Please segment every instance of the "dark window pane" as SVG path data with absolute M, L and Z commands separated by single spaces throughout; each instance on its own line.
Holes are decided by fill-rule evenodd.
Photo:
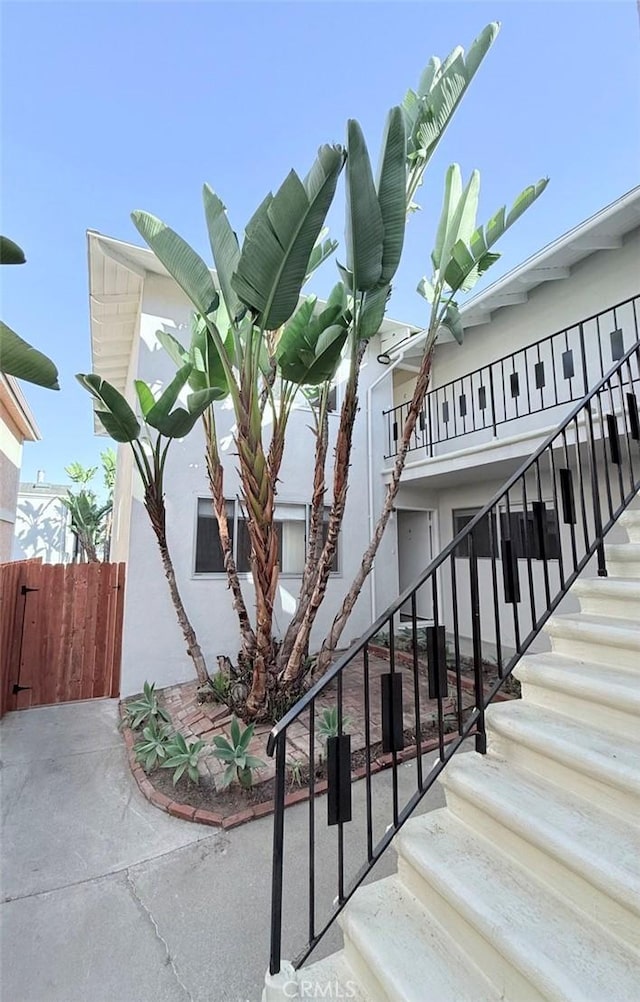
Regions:
M 496 553 L 496 531 L 495 514 L 484 516 L 473 531 L 475 550 L 477 558 L 489 558 Z M 453 512 L 453 528 L 455 536 L 465 528 L 480 510 L 480 508 L 472 509 L 457 510 Z M 469 558 L 469 536 L 465 536 L 458 545 L 455 551 L 455 557 Z
M 220 543 L 218 524 L 211 500 L 200 498 L 198 502 L 198 509 L 196 541 L 195 573 L 224 573 L 224 566 L 222 550 Z M 226 506 L 230 538 L 233 545 L 233 504 L 231 503 Z
M 236 557 L 236 563 L 238 571 L 242 573 L 246 573 L 251 571 L 251 545 L 249 533 L 246 521 L 238 512 L 238 533 Z
M 523 511 L 512 511 L 508 520 L 506 512 L 500 514 L 500 527 L 502 538 L 510 538 L 512 542 L 512 552 L 517 559 L 542 559 L 542 548 L 539 536 L 538 525 L 532 511 L 527 512 L 526 517 Z M 557 513 L 555 509 L 546 509 L 544 523 L 545 527 L 544 550 L 547 559 L 558 559 L 560 554 L 560 537 Z

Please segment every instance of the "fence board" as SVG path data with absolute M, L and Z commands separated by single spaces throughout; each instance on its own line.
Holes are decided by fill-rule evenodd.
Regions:
M 37 560 L 0 565 L 0 716 L 11 709 L 119 694 L 124 602 L 125 564 L 102 564 L 46 565 Z M 12 692 L 15 684 L 26 687 L 16 695 Z M 23 585 L 36 590 L 22 593 Z

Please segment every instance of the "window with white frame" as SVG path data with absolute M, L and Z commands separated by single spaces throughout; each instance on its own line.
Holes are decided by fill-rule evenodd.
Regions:
M 309 531 L 310 505 L 293 503 L 276 504 L 274 523 L 278 531 L 278 552 L 280 573 L 287 575 L 301 575 L 304 568 Z M 224 564 L 217 521 L 212 502 L 209 498 L 198 498 L 195 550 L 195 574 L 224 574 Z M 237 569 L 241 573 L 248 573 L 251 569 L 251 547 L 248 529 L 241 505 L 238 501 L 226 501 L 226 508 L 230 540 Z M 332 573 L 338 572 L 339 568 L 339 541 L 332 565 Z M 327 532 L 329 508 L 325 508 L 322 530 L 324 540 Z

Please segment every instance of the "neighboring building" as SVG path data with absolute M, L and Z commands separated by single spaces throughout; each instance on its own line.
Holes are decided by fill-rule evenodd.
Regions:
M 359 635 L 417 575 L 557 424 L 561 417 L 638 337 L 640 234 L 640 187 L 581 224 L 469 301 L 462 310 L 466 336 L 462 348 L 444 337 L 436 347 L 430 397 L 412 444 L 394 517 L 343 639 L 345 644 Z M 88 233 L 93 369 L 132 399 L 135 377 L 161 386 L 174 372 L 155 335 L 160 327 L 180 333 L 189 324 L 190 304 L 151 252 L 92 232 Z M 361 379 L 361 414 L 356 425 L 350 488 L 338 562 L 313 638 L 320 640 L 359 564 L 384 495 L 407 402 L 411 397 L 421 350 L 421 333 L 406 325 L 387 320 L 370 344 Z M 123 695 L 140 690 L 145 677 L 163 686 L 193 675 L 172 610 L 152 532 L 143 509 L 128 447 L 119 447 L 111 559 L 128 561 L 122 672 Z M 202 437 L 198 430 L 170 449 L 166 481 L 169 540 L 183 597 L 211 669 L 218 654 L 236 655 L 238 641 L 225 578 L 216 559 Z M 294 608 L 302 560 L 313 460 L 307 412 L 293 414 L 277 499 L 283 550 L 276 625 L 283 632 Z M 221 404 L 216 420 L 225 442 L 225 482 L 234 522 L 237 555 L 251 608 L 251 585 L 238 502 L 239 485 L 232 448 L 233 412 Z M 488 526 L 486 555 L 495 552 L 499 526 Z M 430 595 L 418 601 L 420 618 L 428 622 L 432 614 Z M 139 629 L 141 620 L 153 623 L 153 631 Z M 464 556 L 460 554 L 460 576 L 464 578 Z M 510 511 L 514 531 L 519 515 Z M 550 535 L 556 522 L 550 513 Z
M 41 436 L 27 402 L 17 381 L 12 377 L 0 373 L 0 563 L 11 560 L 22 455 L 22 448 L 25 441 L 39 441 Z
M 70 513 L 61 500 L 68 495 L 68 485 L 46 484 L 44 471 L 38 471 L 36 483 L 20 483 L 17 505 L 13 546 L 13 559 L 41 558 L 44 563 L 69 563 L 74 559 L 76 548 L 76 539 L 70 527 Z

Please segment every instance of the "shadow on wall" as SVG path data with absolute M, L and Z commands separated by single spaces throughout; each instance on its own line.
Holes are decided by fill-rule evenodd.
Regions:
M 68 538 L 68 524 L 67 511 L 57 497 L 38 503 L 26 499 L 19 501 L 16 513 L 14 548 L 13 559 L 27 559 L 40 558 L 46 563 L 64 563 L 72 561 L 73 553 Z

